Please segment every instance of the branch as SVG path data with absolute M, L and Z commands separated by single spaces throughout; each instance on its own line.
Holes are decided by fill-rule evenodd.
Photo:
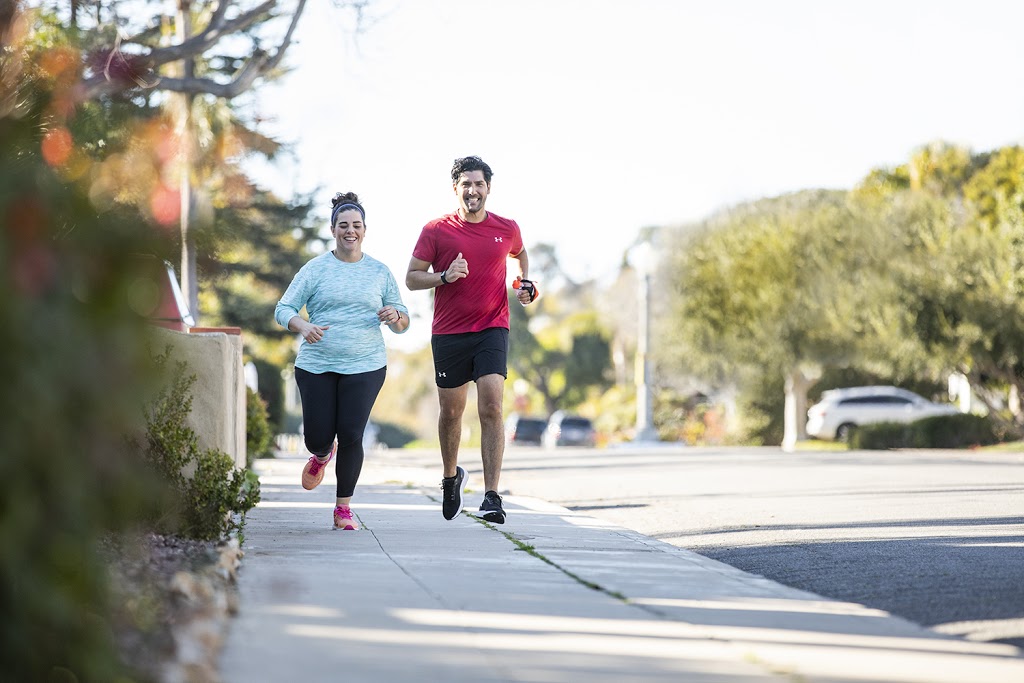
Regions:
M 276 6 L 278 0 L 266 0 L 261 4 L 229 21 L 223 21 L 230 0 L 221 0 L 208 25 L 203 31 L 180 44 L 153 49 L 146 56 L 153 69 L 167 63 L 184 59 L 203 53 L 226 36 L 245 30 L 255 23 L 262 15 L 268 12 Z M 295 13 L 301 12 L 301 6 Z
M 283 58 L 290 44 L 299 19 L 304 10 L 306 0 L 300 0 L 294 12 L 288 29 L 274 55 L 270 56 L 261 51 L 252 56 L 229 83 L 224 84 L 208 79 L 163 79 L 160 84 L 162 89 L 193 94 L 211 94 L 215 96 L 230 99 L 250 89 L 257 78 L 265 75 L 277 66 Z
M 230 4 L 229 0 L 220 0 L 217 7 L 212 14 L 209 27 L 221 27 L 223 23 L 226 12 Z
M 269 71 L 277 66 L 280 62 L 290 44 L 299 19 L 303 12 L 307 0 L 300 0 L 293 14 L 291 22 L 287 31 L 278 49 L 273 57 L 267 62 L 266 71 Z
M 206 29 L 194 37 L 178 45 L 155 49 L 145 55 L 133 56 L 128 59 L 115 47 L 116 54 L 124 65 L 119 78 L 111 78 L 108 70 L 84 81 L 79 90 L 80 99 L 91 99 L 138 86 L 188 94 L 210 94 L 218 97 L 230 99 L 250 89 L 257 78 L 266 75 L 280 63 L 289 47 L 298 22 L 304 10 L 306 0 L 300 0 L 294 11 L 287 31 L 278 48 L 272 56 L 262 51 L 255 52 L 229 82 L 223 83 L 206 78 L 183 78 L 163 77 L 150 84 L 144 83 L 142 74 L 152 71 L 163 64 L 193 57 L 209 49 L 224 37 L 246 29 L 277 4 L 277 0 L 269 0 L 229 21 L 223 20 L 229 4 L 228 0 L 221 0 L 213 14 Z
M 204 94 L 209 94 L 220 98 L 231 99 L 250 89 L 255 80 L 266 72 L 265 66 L 270 58 L 266 53 L 258 52 L 246 62 L 230 82 L 224 83 L 205 78 L 175 78 L 167 77 L 161 78 L 155 86 L 161 90 L 195 95 Z

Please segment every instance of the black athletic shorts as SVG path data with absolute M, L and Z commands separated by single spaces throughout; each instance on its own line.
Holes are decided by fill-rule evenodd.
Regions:
M 509 338 L 509 330 L 505 328 L 490 328 L 477 332 L 432 335 L 431 344 L 435 370 L 435 380 L 438 387 L 445 388 L 456 388 L 490 374 L 500 374 L 507 379 L 507 362 Z

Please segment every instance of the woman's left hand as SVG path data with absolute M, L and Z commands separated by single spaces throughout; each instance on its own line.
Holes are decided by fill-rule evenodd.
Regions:
M 377 311 L 378 319 L 381 324 L 393 325 L 401 321 L 401 315 L 399 310 L 392 306 L 385 306 Z

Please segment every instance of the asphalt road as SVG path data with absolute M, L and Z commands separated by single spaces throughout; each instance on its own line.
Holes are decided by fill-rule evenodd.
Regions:
M 979 640 L 1007 642 L 1024 648 L 1024 453 L 981 453 L 961 451 L 783 453 L 777 448 L 752 449 L 740 448 L 704 449 L 664 446 L 594 450 L 509 448 L 506 452 L 501 487 L 511 493 L 539 497 L 621 525 L 784 584 L 833 598 L 879 608 L 941 631 Z M 400 457 L 404 464 L 437 467 L 438 454 L 392 451 L 386 459 Z M 459 461 L 480 486 L 478 451 L 466 451 Z

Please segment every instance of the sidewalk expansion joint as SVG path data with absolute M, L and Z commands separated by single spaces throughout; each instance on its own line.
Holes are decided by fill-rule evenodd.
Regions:
M 520 550 L 540 560 L 561 572 L 571 579 L 586 587 L 628 604 L 628 599 L 625 595 L 608 589 L 594 582 L 585 579 L 555 562 L 541 553 L 533 546 L 517 538 L 513 532 L 509 532 L 499 528 L 495 525 L 472 513 L 466 512 L 465 514 L 486 527 L 501 534 Z
M 430 589 L 430 587 L 412 573 L 392 556 L 384 546 L 374 531 L 370 527 L 363 525 L 362 529 L 366 531 L 371 535 L 383 554 L 407 577 L 414 583 L 421 588 L 425 594 L 429 595 L 440 604 L 448 606 L 442 594 Z M 360 517 L 360 525 L 362 521 Z
M 590 589 L 608 596 L 659 618 L 670 618 L 667 614 L 650 605 L 639 604 L 632 601 L 625 595 L 582 577 L 557 563 L 544 555 L 533 546 L 517 538 L 513 532 L 506 531 L 471 512 L 465 511 L 463 513 L 489 529 L 501 534 L 520 550 L 547 564 L 581 585 Z M 430 493 L 424 493 L 427 498 L 438 504 L 442 502 L 440 498 Z

